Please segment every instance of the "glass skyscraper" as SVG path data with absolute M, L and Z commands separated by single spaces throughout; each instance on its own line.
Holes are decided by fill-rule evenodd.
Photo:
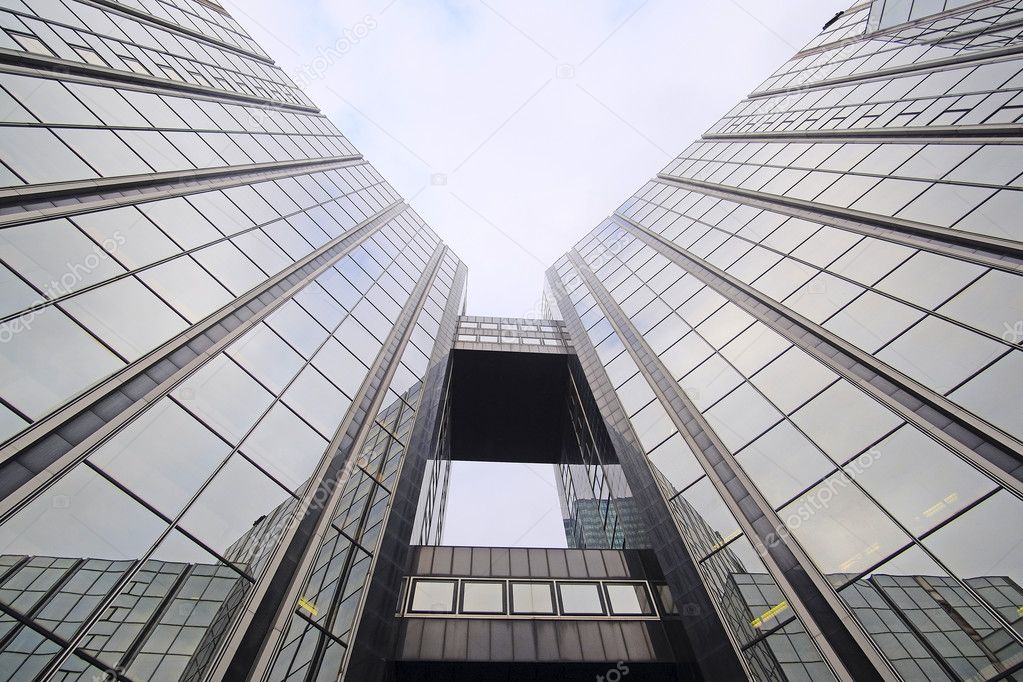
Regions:
M 873 0 L 849 8 L 548 270 L 543 320 L 465 316 L 467 268 L 223 8 L 211 0 L 12 0 L 0 10 L 0 676 L 14 680 L 395 680 L 528 679 L 965 681 L 1023 680 L 1023 144 L 1023 3 L 1018 0 Z M 555 464 L 569 549 L 442 546 L 450 464 L 461 459 Z

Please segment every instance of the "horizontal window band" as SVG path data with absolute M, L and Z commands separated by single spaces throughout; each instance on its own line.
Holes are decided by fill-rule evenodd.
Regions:
M 892 76 L 941 71 L 953 66 L 983 61 L 997 61 L 1003 57 L 1013 56 L 1023 51 L 1023 44 L 1010 47 L 976 53 L 967 52 L 947 58 L 883 69 L 874 70 L 860 74 L 803 83 L 797 85 L 762 91 L 755 91 L 746 97 L 748 102 L 778 96 L 785 96 L 822 89 L 830 89 L 838 86 L 884 79 Z M 858 37 L 849 44 L 861 42 L 863 37 Z M 829 49 L 835 49 L 833 44 Z M 892 50 L 893 55 L 898 50 Z
M 110 202 L 110 206 L 139 204 L 147 200 L 146 196 L 135 193 L 125 197 L 122 193 L 142 190 L 158 194 L 153 199 L 197 193 L 211 189 L 216 189 L 354 165 L 363 161 L 362 155 L 354 155 L 285 162 L 274 162 L 196 170 L 166 172 L 10 188 L 0 190 L 0 214 L 0 229 L 16 224 L 97 210 L 89 202 Z M 77 203 L 31 208 L 35 204 L 53 201 L 59 199 L 76 199 Z M 112 198 L 108 194 L 119 195 Z
M 838 227 L 859 232 L 867 236 L 881 237 L 915 248 L 933 251 L 971 262 L 1016 272 L 1023 271 L 1023 243 L 957 230 L 903 220 L 825 204 L 674 176 L 666 173 L 658 173 L 656 180 L 677 187 L 774 211 L 817 222 L 827 223 L 835 219 L 846 222 L 833 224 Z M 889 231 L 888 236 L 855 228 L 856 223 Z M 924 244 L 900 236 L 906 235 L 927 240 Z
M 37 72 L 42 71 L 91 77 L 108 82 L 139 84 L 170 92 L 186 92 L 209 97 L 283 109 L 310 114 L 319 114 L 320 110 L 314 106 L 310 106 L 278 101 L 241 93 L 151 76 L 83 63 L 74 62 L 44 55 L 0 48 L 0 64 L 10 64 L 27 67 Z
M 956 144 L 960 141 L 964 144 L 1013 144 L 1005 138 L 1023 137 L 1023 124 L 999 124 L 985 125 L 981 124 L 964 126 L 935 126 L 808 130 L 726 133 L 709 133 L 702 136 L 703 141 L 747 141 L 776 140 L 807 141 L 809 137 L 815 142 L 857 142 L 865 140 L 888 143 L 939 144 Z M 741 116 L 769 115 L 753 113 Z
M 276 66 L 275 62 L 269 57 L 250 51 L 201 32 L 141 11 L 132 6 L 111 0 L 89 0 L 93 4 L 100 5 L 109 10 L 152 23 L 173 32 L 184 34 L 197 40 L 215 45 L 220 48 L 243 55 L 271 66 Z M 200 4 L 225 16 L 231 17 L 225 10 L 214 3 L 196 0 Z
M 910 423 L 925 424 L 945 437 L 948 445 L 982 467 L 1009 489 L 1021 490 L 1023 478 L 1023 459 L 1018 442 L 947 399 L 883 363 L 829 331 L 810 321 L 718 268 L 627 218 L 616 214 L 615 219 L 628 231 L 792 343 L 837 373 L 861 387 Z M 817 345 L 813 344 L 795 330 L 801 330 L 816 339 Z
M 234 338 L 239 329 L 247 329 L 260 320 L 295 288 L 304 286 L 382 226 L 405 209 L 404 202 L 396 202 L 359 225 L 232 302 L 108 378 L 99 385 L 37 421 L 7 443 L 0 451 L 0 500 L 6 499 L 27 483 L 119 417 L 123 413 L 153 400 L 153 394 L 173 376 L 229 337 Z

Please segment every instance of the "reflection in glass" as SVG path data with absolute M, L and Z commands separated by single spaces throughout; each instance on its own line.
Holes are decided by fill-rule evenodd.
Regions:
M 601 615 L 605 612 L 600 593 L 600 583 L 572 583 L 562 582 L 557 585 L 563 614 L 580 615 Z
M 996 486 L 991 480 L 917 429 L 906 425 L 872 448 L 874 456 L 857 458 L 845 470 L 898 520 L 917 536 L 944 521 Z
M 610 609 L 612 615 L 650 615 L 654 612 L 652 603 L 644 583 L 605 583 L 605 587 Z
M 493 581 L 463 581 L 462 590 L 463 590 L 461 612 L 466 613 L 495 614 L 504 613 L 504 583 Z
M 435 580 L 416 580 L 413 585 L 413 590 L 410 610 L 417 612 L 450 613 L 454 611 L 455 581 Z
M 908 543 L 910 539 L 844 474 L 838 473 L 828 478 L 779 512 L 783 520 L 824 574 L 854 574 L 866 569 Z
M 918 547 L 913 547 L 886 564 L 842 589 L 840 595 L 904 680 L 924 681 L 959 679 L 986 679 L 1023 659 L 1023 648 L 963 584 L 951 577 Z M 1014 583 L 1011 590 L 997 590 L 1006 602 L 1019 603 L 1023 593 Z M 975 589 L 990 577 L 965 581 Z
M 551 583 L 541 582 L 516 582 L 512 581 L 511 588 L 512 614 L 551 614 L 555 612 L 553 600 L 553 588 Z
M 143 555 L 167 524 L 149 512 L 86 465 L 80 464 L 0 525 L 0 554 L 64 557 L 80 557 L 133 560 Z
M 89 460 L 159 510 L 169 516 L 176 515 L 216 467 L 230 453 L 230 447 L 168 398 L 164 398 L 129 424 L 90 455 Z

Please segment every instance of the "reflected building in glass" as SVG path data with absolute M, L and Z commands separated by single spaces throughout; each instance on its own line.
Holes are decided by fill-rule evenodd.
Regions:
M 849 8 L 553 265 L 547 275 L 543 320 L 465 316 L 467 268 L 224 9 L 210 0 L 25 0 L 0 9 L 0 656 L 0 678 L 16 680 L 425 680 L 625 677 L 655 680 L 1023 680 L 1023 467 L 1023 142 L 1023 9 L 1016 0 L 873 0 Z M 570 550 L 444 547 L 442 543 L 450 465 L 459 459 L 554 464 Z

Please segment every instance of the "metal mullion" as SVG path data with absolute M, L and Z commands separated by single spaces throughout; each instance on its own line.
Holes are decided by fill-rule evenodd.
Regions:
M 205 180 L 239 179 L 241 182 L 231 182 L 222 186 L 231 186 L 252 183 L 252 175 L 269 171 L 300 169 L 317 166 L 334 166 L 362 160 L 362 155 L 348 156 L 325 157 L 281 162 L 277 161 L 224 166 L 208 169 L 197 169 L 160 172 L 31 185 L 0 190 L 0 206 L 18 206 L 37 201 L 96 196 L 100 192 L 122 192 L 154 188 L 155 192 L 167 184 L 182 185 L 188 190 L 181 195 L 201 192 L 206 186 L 200 183 Z M 3 226 L 41 219 L 34 209 L 20 215 L 4 216 Z M 68 214 L 85 212 L 81 203 L 59 205 Z M 121 197 L 123 204 L 140 204 L 139 196 Z M 304 173 L 287 173 L 291 176 Z
M 871 379 L 856 371 L 856 366 L 885 381 L 984 440 L 986 444 L 1018 460 L 1021 447 L 1016 439 L 961 408 L 951 401 L 896 370 L 881 363 L 855 346 L 768 297 L 719 268 L 627 218 L 615 216 L 631 233 L 666 256 L 708 286 L 860 389 L 891 409 L 905 421 L 921 428 L 952 449 L 963 458 L 992 477 L 1004 487 L 1023 496 L 1023 487 L 1013 473 L 1004 469 L 948 433 L 931 418 L 923 416 L 871 383 Z M 818 347 L 807 342 L 805 337 L 765 316 L 763 308 L 772 311 L 846 357 L 853 365 L 844 364 Z
M 396 204 L 296 263 L 294 267 L 267 281 L 261 289 L 266 291 L 278 285 L 337 246 L 340 252 L 329 257 L 324 264 L 313 269 L 311 273 L 266 304 L 258 313 L 251 316 L 211 347 L 200 353 L 145 396 L 124 409 L 107 423 L 95 428 L 94 433 L 58 457 L 57 461 L 65 460 L 77 452 L 76 460 L 96 443 L 96 438 L 105 438 L 137 412 L 164 395 L 185 376 L 255 325 L 321 274 L 331 267 L 394 215 L 400 204 Z M 1 450 L 5 460 L 9 460 L 91 407 L 101 397 L 107 395 L 132 377 L 142 374 L 143 370 L 165 358 L 180 346 L 199 336 L 200 330 L 209 329 L 222 318 L 211 315 L 117 374 L 110 380 L 39 421 Z M 0 510 L 7 511 L 14 505 L 9 498 L 0 503 Z M 232 312 L 245 303 L 243 296 L 229 306 Z M 46 429 L 47 422 L 55 421 L 64 416 L 63 422 Z M 25 487 L 32 486 L 30 481 L 17 492 L 23 499 Z M 249 301 L 258 301 L 254 292 Z M 74 411 L 75 405 L 81 405 L 80 409 Z M 150 363 L 141 362 L 150 357 Z
M 798 547 L 794 548 L 786 541 L 788 537 L 780 518 L 755 487 L 750 484 L 729 449 L 725 447 L 704 417 L 682 390 L 676 390 L 670 396 L 657 382 L 642 356 L 648 354 L 664 376 L 669 376 L 660 366 L 660 360 L 646 346 L 645 340 L 619 309 L 613 316 L 606 301 L 600 300 L 608 295 L 578 252 L 572 250 L 570 257 L 584 283 L 593 295 L 607 320 L 620 338 L 675 427 L 691 449 L 715 489 L 761 557 L 796 614 L 800 615 L 804 626 L 839 679 L 852 679 L 845 662 L 832 648 L 830 639 L 824 637 L 814 615 L 803 602 L 803 597 L 783 572 L 773 552 L 784 551 L 796 562 L 802 564 L 808 560 Z M 683 418 L 671 403 L 671 396 L 679 399 L 691 418 L 743 487 L 761 515 L 773 529 L 771 535 L 758 531 L 726 486 L 722 476 L 707 457 Z M 864 656 L 864 663 L 872 667 L 881 680 L 889 670 L 887 661 L 877 661 L 863 645 L 869 641 L 846 625 L 852 643 L 859 647 Z M 836 620 L 843 621 L 841 606 L 828 599 L 821 583 L 827 580 L 809 573 L 815 591 L 824 596 Z M 817 627 L 817 632 L 813 633 L 807 627 L 807 621 Z
M 572 299 L 566 290 L 564 277 L 553 266 L 547 274 L 553 295 L 564 317 L 568 334 L 574 334 L 573 327 L 579 327 L 580 362 L 584 375 L 593 374 L 586 377 L 591 385 L 595 384 L 595 377 L 601 377 L 596 382 L 606 389 L 606 401 L 610 406 L 606 408 L 598 406 L 599 413 L 612 427 L 617 416 L 625 424 L 621 429 L 633 448 L 643 454 L 643 449 L 627 415 L 598 355 L 595 350 Z M 711 595 L 700 569 L 698 560 L 694 558 L 678 527 L 678 523 L 670 509 L 658 482 L 651 475 L 651 483 L 658 492 L 666 522 L 672 526 L 672 541 L 680 544 L 685 554 L 690 560 L 694 577 L 699 580 L 708 604 L 717 617 L 716 623 L 731 645 L 736 666 L 750 676 L 749 665 L 734 634 L 729 627 L 717 599 Z M 575 271 L 574 276 L 579 280 L 577 288 L 583 288 L 587 293 L 580 300 L 588 296 L 594 301 L 593 307 L 598 307 L 596 299 L 573 258 L 569 255 L 569 262 Z M 649 473 L 649 462 L 643 462 Z M 642 456 L 645 461 L 645 452 Z
M 958 238 L 963 235 L 969 241 L 970 233 L 910 223 L 873 214 L 860 214 L 835 207 L 711 183 L 684 179 L 662 172 L 655 179 L 666 186 L 684 189 L 711 197 L 727 200 L 780 214 L 822 223 L 847 231 L 962 260 L 984 266 L 1016 273 L 1023 272 L 1023 251 L 1004 253 L 988 244 L 968 244 Z M 638 221 L 615 212 L 619 218 L 638 225 Z
M 235 238 L 267 227 L 275 223 L 305 213 L 308 209 L 300 209 L 296 211 L 272 220 L 249 227 L 189 249 L 184 249 L 174 254 L 148 264 L 135 268 L 88 286 L 77 288 L 73 291 L 53 298 L 49 298 L 31 307 L 0 317 L 0 324 L 30 313 L 38 312 L 52 305 L 58 304 L 76 296 L 98 289 L 110 283 L 130 278 L 175 260 L 181 257 L 189 256 L 210 247 L 226 242 L 230 242 Z M 214 279 L 219 282 L 215 275 L 204 266 L 196 260 L 196 265 Z M 91 236 L 83 232 L 83 236 L 98 249 L 102 250 L 102 246 L 96 242 Z M 147 285 L 143 285 L 153 294 L 173 309 L 172 305 L 156 292 L 151 290 Z M 243 292 L 238 298 L 243 297 L 262 285 L 258 284 L 247 292 Z M 314 246 L 303 238 L 303 241 L 309 245 L 311 249 L 307 256 L 317 250 Z M 335 200 L 331 199 L 309 208 L 321 207 Z M 279 273 L 263 273 L 266 278 L 272 277 Z M 278 246 L 287 255 L 286 251 L 278 243 L 272 242 Z M 248 259 L 247 255 L 240 249 L 238 250 Z M 261 270 L 263 269 L 253 262 L 254 266 Z M 13 272 L 17 271 L 13 268 L 8 267 Z M 267 239 L 274 240 L 267 234 Z M 35 290 L 35 285 L 28 283 Z M 111 253 L 109 257 L 117 258 Z M 44 297 L 45 293 L 39 292 Z
M 333 508 L 348 476 L 346 471 L 353 453 L 360 449 L 373 422 L 354 423 L 357 408 L 369 398 L 370 404 L 366 414 L 375 413 L 386 394 L 386 387 L 397 366 L 398 353 L 411 331 L 415 314 L 421 307 L 438 270 L 446 247 L 438 243 L 431 261 L 417 283 L 418 294 L 414 291 L 377 356 L 359 391 L 362 399 L 353 404 L 328 447 L 327 454 L 314 475 L 322 486 L 329 482 L 333 488 L 330 497 L 334 499 L 306 514 L 299 523 L 314 524 L 308 529 L 295 528 L 287 541 L 289 547 L 297 547 L 299 531 L 309 536 L 300 553 L 288 566 L 278 564 L 277 573 L 266 587 L 275 587 L 275 595 L 268 600 L 264 597 L 259 613 L 251 614 L 261 619 L 261 625 L 250 617 L 242 633 L 236 625 L 234 640 L 226 645 L 233 650 L 229 657 L 222 657 L 216 668 L 221 674 L 242 674 L 266 670 L 278 639 L 257 634 L 261 630 L 269 631 L 275 622 L 279 626 L 286 611 L 284 606 L 292 601 L 290 596 L 298 593 L 302 588 L 300 576 L 304 576 L 314 558 L 313 546 L 318 547 L 326 527 L 333 521 L 333 511 L 328 515 L 326 511 Z M 309 487 L 305 497 L 311 497 L 319 488 Z M 345 461 L 339 461 L 342 446 L 345 451 Z M 400 335 L 396 333 L 399 325 L 403 327 Z M 336 484 L 332 483 L 330 476 L 336 476 Z M 377 376 L 382 370 L 384 375 L 378 381 Z M 339 464 L 344 468 L 334 473 Z

